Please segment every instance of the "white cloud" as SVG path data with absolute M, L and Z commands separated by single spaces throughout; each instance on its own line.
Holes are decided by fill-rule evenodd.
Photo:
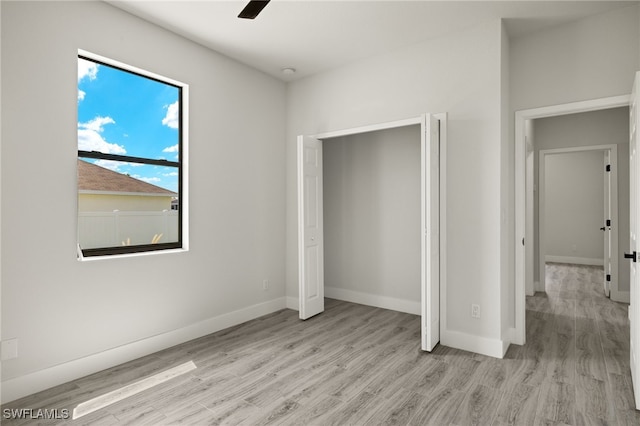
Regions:
M 97 76 L 98 68 L 98 64 L 79 58 L 78 61 L 78 73 L 77 77 L 79 82 L 86 77 L 90 80 L 94 80 Z
M 86 151 L 97 151 L 105 153 L 118 154 L 125 154 L 126 150 L 123 146 L 107 142 L 98 132 L 88 129 L 78 129 L 78 149 Z
M 114 124 L 115 122 L 111 117 L 101 117 L 99 116 L 85 123 L 78 123 L 78 149 L 88 151 L 97 151 L 105 153 L 120 154 L 125 154 L 126 152 L 124 146 L 107 142 L 102 136 L 103 126 L 106 124 Z
M 107 124 L 115 124 L 115 121 L 110 117 L 104 117 L 98 116 L 93 119 L 87 122 L 83 123 L 79 123 L 79 128 L 96 131 L 101 133 L 104 129 L 103 130 L 103 126 Z
M 78 90 L 78 101 L 82 101 L 85 98 L 86 92 L 82 91 L 83 90 Z
M 101 167 L 111 170 L 116 171 L 118 171 L 120 166 L 121 166 L 127 163 L 116 162 L 118 161 L 106 160 L 101 159 L 95 161 L 94 164 Z
M 178 100 L 172 104 L 167 106 L 167 112 L 165 117 L 162 121 L 162 124 L 167 126 L 171 128 L 178 129 L 179 125 L 179 119 L 178 121 L 179 111 L 179 107 Z
M 161 179 L 157 177 L 143 177 L 138 175 L 134 175 L 133 177 L 139 180 L 149 183 L 157 183 L 161 181 Z
M 162 152 L 178 152 L 179 150 L 179 144 L 175 144 L 175 145 L 165 148 Z
M 168 177 L 177 176 L 179 175 L 178 172 L 169 172 L 171 173 L 167 173 L 163 174 L 163 176 Z

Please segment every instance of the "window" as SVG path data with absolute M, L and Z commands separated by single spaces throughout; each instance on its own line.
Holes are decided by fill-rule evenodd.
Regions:
M 78 253 L 80 258 L 184 248 L 183 230 L 185 200 L 184 185 L 184 157 L 186 137 L 185 100 L 189 86 L 145 71 L 85 52 L 79 52 L 78 59 L 77 171 L 78 209 Z

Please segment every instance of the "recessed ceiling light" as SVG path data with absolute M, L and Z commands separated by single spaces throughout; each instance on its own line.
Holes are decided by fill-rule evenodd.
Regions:
M 292 75 L 296 73 L 296 69 L 292 67 L 284 67 L 286 68 L 282 68 L 281 72 L 286 75 Z

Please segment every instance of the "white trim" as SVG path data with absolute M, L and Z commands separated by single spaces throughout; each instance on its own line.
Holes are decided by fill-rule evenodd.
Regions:
M 181 135 L 181 152 L 182 160 L 180 166 L 182 172 L 181 193 L 179 194 L 180 200 L 180 209 L 182 213 L 182 247 L 179 249 L 157 250 L 142 252 L 142 254 L 154 255 L 164 253 L 169 253 L 189 251 L 189 198 L 189 85 L 180 81 L 140 68 L 91 52 L 81 49 L 77 49 L 77 56 L 83 56 L 90 59 L 102 62 L 106 64 L 169 84 L 181 88 L 181 99 L 180 106 L 182 114 L 182 120 L 180 129 Z M 132 254 L 89 256 L 93 260 L 99 260 L 111 258 L 120 258 L 138 256 L 141 253 L 130 253 Z M 81 261 L 88 259 L 80 254 L 77 259 Z
M 616 293 L 612 292 L 611 293 L 610 297 L 612 301 L 630 304 L 630 291 L 617 291 Z
M 440 145 L 439 149 L 440 189 L 440 216 L 439 220 L 440 250 L 439 254 L 440 258 L 440 308 L 439 312 L 440 316 L 440 336 L 447 328 L 447 231 L 447 178 L 447 158 L 448 116 L 446 112 L 444 113 L 437 113 L 433 115 L 440 121 Z
M 583 265 L 600 266 L 604 266 L 604 260 L 596 258 L 571 257 L 567 256 L 563 256 L 545 255 L 545 262 L 572 264 Z
M 528 296 L 532 296 L 538 291 L 544 291 L 539 289 L 540 288 L 540 284 L 539 281 L 534 281 L 533 286 L 533 291 L 531 294 L 527 293 L 526 295 Z M 515 332 L 515 327 L 514 330 Z
M 157 255 L 180 253 L 185 253 L 189 251 L 188 249 L 184 248 L 180 248 L 160 250 L 155 250 L 131 253 L 110 255 L 92 256 L 85 257 L 82 252 L 78 243 L 76 253 L 77 251 L 77 261 L 82 262 L 88 262 L 110 260 L 128 258 Z
M 329 298 L 370 306 L 402 312 L 416 315 L 420 315 L 421 311 L 420 307 L 420 302 L 397 298 L 356 291 L 334 287 L 325 286 L 325 296 Z
M 179 329 L 146 338 L 98 353 L 47 368 L 28 374 L 2 381 L 2 404 L 9 402 L 23 397 L 85 376 L 153 353 L 251 320 L 277 311 L 285 308 L 286 303 L 285 298 L 281 297 L 207 319 Z
M 441 344 L 444 345 L 496 358 L 503 358 L 510 344 L 509 339 L 495 339 L 449 330 L 441 330 Z
M 447 122 L 448 118 L 447 113 L 436 113 L 432 115 L 440 121 L 440 228 L 439 232 L 440 240 L 440 322 L 440 330 L 441 334 L 446 321 L 446 250 L 447 246 L 446 239 L 446 162 Z M 320 140 L 353 135 L 375 131 L 390 129 L 414 125 L 421 125 L 421 135 L 425 132 L 422 114 L 421 116 L 407 119 L 362 126 L 353 128 L 327 132 L 311 135 L 312 137 Z M 298 255 L 298 270 L 299 274 L 298 285 L 299 295 L 301 294 L 300 287 L 302 283 L 300 260 Z M 298 202 L 298 229 L 300 226 L 300 219 L 301 215 L 300 206 Z M 293 305 L 293 300 L 287 300 L 288 307 Z M 298 232 L 298 244 L 301 244 L 300 237 L 300 232 Z M 300 182 L 300 170 L 297 170 L 298 180 Z M 420 255 L 424 262 L 424 252 Z M 301 195 L 298 186 L 298 198 Z M 298 165 L 300 160 L 298 157 Z
M 327 139 L 366 133 L 375 131 L 384 130 L 403 127 L 413 125 L 420 125 L 422 122 L 422 117 L 416 117 L 407 119 L 369 125 L 359 127 L 326 132 L 310 136 L 317 139 Z
M 525 259 L 527 251 L 533 250 L 533 243 L 532 238 L 527 239 L 523 247 L 522 240 L 525 236 L 525 230 L 527 221 L 525 197 L 526 193 L 525 181 L 526 167 L 526 151 L 525 124 L 527 120 L 583 112 L 620 107 L 629 105 L 630 95 L 623 95 L 599 99 L 517 111 L 515 115 L 515 240 L 516 254 L 515 252 L 515 334 L 513 343 L 522 345 L 526 343 L 525 304 L 525 289 L 526 275 L 534 272 L 525 270 Z
M 288 296 L 287 295 L 285 304 L 287 309 L 290 309 L 295 311 L 299 311 L 299 298 L 294 297 L 290 296 Z
M 504 356 L 508 350 L 509 347 L 514 338 L 515 334 L 515 328 L 511 327 L 510 327 L 503 332 L 503 337 L 501 341 L 502 343 L 502 354 L 503 354 L 501 358 L 504 358 Z
M 175 86 L 188 87 L 188 85 L 179 81 L 135 66 L 115 60 L 114 59 L 81 49 L 77 49 L 77 56 L 83 56 L 96 61 L 115 67 L 138 74 L 142 76 L 158 80 Z

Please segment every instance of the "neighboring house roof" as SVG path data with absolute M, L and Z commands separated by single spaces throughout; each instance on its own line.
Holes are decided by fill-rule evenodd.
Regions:
M 78 159 L 78 190 L 82 192 L 124 193 L 131 194 L 159 195 L 177 197 L 177 193 L 168 190 L 157 186 L 105 168 L 96 165 L 82 160 Z

